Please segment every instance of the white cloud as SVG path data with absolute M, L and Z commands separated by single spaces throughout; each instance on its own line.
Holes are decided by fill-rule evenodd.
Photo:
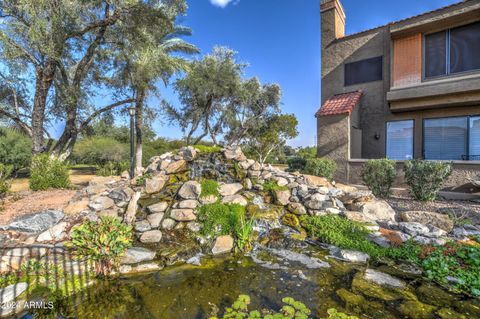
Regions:
M 210 0 L 211 3 L 216 6 L 224 8 L 230 3 L 234 1 L 235 0 Z

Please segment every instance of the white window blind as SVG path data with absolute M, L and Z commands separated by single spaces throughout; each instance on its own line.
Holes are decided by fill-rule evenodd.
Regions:
M 467 133 L 468 117 L 457 117 L 455 118 L 451 118 L 429 119 L 424 121 L 424 157 L 428 160 L 462 160 L 463 156 L 467 155 Z
M 407 120 L 405 121 L 399 121 L 387 122 L 387 139 L 386 144 L 387 152 L 387 158 L 395 160 L 408 160 L 413 158 L 413 140 L 414 120 Z

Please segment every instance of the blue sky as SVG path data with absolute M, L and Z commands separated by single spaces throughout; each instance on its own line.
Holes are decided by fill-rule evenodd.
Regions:
M 187 15 L 181 18 L 180 23 L 192 27 L 194 34 L 187 40 L 198 46 L 204 54 L 210 52 L 215 45 L 227 46 L 239 52 L 239 59 L 250 64 L 246 76 L 258 76 L 262 82 L 279 83 L 283 90 L 282 107 L 283 112 L 294 113 L 299 121 L 299 136 L 288 143 L 293 146 L 309 146 L 315 144 L 316 124 L 314 114 L 320 105 L 320 25 L 319 0 L 188 0 L 189 6 Z M 393 21 L 442 7 L 458 1 L 450 0 L 407 0 L 397 1 L 375 0 L 342 0 L 347 17 L 347 34 L 354 33 Z M 173 138 L 182 138 L 182 133 L 178 128 L 168 123 L 157 121 L 153 127 L 158 135 Z M 164 98 L 175 105 L 179 105 L 177 97 L 171 89 L 162 87 L 161 91 Z

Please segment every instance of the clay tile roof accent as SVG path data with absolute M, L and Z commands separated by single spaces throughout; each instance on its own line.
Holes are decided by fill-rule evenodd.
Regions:
M 354 108 L 358 103 L 363 93 L 362 91 L 355 91 L 353 92 L 345 93 L 332 96 L 331 98 L 326 101 L 320 109 L 315 115 L 316 117 L 334 115 L 347 114 L 351 114 Z

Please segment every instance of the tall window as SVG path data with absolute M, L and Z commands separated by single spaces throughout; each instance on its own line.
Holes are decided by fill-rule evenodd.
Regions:
M 347 86 L 364 83 L 382 80 L 383 78 L 383 57 L 382 56 L 345 64 L 345 86 Z
M 414 124 L 414 120 L 407 120 L 405 121 L 397 121 L 387 122 L 387 126 L 386 128 L 387 134 L 386 145 L 387 153 L 387 158 L 395 160 L 408 160 L 413 158 L 413 144 Z
M 467 148 L 468 142 L 468 117 L 454 117 L 452 118 L 448 118 L 430 119 L 424 120 L 424 158 L 428 160 L 461 160 L 468 156 Z
M 480 22 L 431 34 L 425 36 L 425 48 L 424 52 L 425 62 L 425 77 L 428 78 L 476 70 L 480 70 Z
M 480 160 L 480 116 L 476 117 L 472 117 L 470 118 L 469 129 L 469 155 L 468 159 L 473 160 Z

